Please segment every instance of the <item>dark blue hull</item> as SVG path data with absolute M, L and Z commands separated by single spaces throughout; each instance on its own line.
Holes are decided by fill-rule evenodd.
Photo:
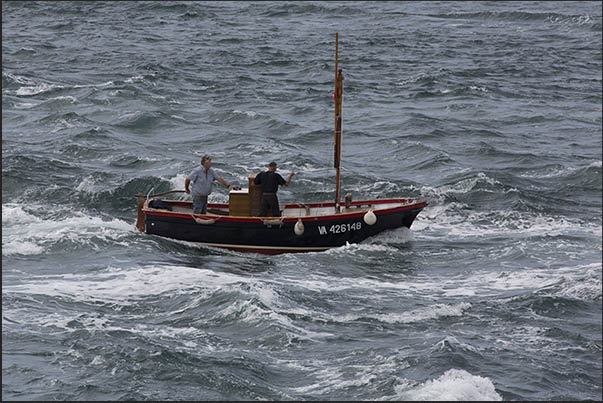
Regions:
M 294 217 L 288 216 L 279 218 L 265 217 L 235 217 L 224 215 L 198 215 L 147 208 L 143 209 L 145 222 L 144 231 L 149 234 L 235 250 L 272 254 L 295 252 L 320 251 L 350 243 L 357 243 L 386 230 L 404 227 L 410 228 L 417 215 L 426 205 L 425 201 L 412 204 L 373 211 L 377 220 L 373 225 L 369 225 L 364 218 L 365 211 L 309 217 Z M 299 220 L 304 226 L 300 231 Z

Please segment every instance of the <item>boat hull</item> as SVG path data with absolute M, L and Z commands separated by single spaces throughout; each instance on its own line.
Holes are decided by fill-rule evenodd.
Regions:
M 404 227 L 410 228 L 415 218 L 427 203 L 422 203 L 375 211 L 376 221 L 373 225 L 368 225 L 364 218 L 366 211 L 347 214 L 337 214 L 313 217 L 287 217 L 275 218 L 216 216 L 205 216 L 149 209 L 145 209 L 145 233 L 154 235 L 234 250 L 267 254 L 319 251 L 352 243 L 357 243 L 386 230 Z M 301 232 L 298 222 L 304 225 Z

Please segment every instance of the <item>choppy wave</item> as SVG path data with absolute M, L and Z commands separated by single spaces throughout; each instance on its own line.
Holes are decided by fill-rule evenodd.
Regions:
M 43 93 L 53 92 L 56 90 L 62 89 L 65 87 L 60 85 L 52 84 L 41 83 L 41 84 L 34 86 L 25 87 L 21 87 L 16 91 L 16 95 L 21 96 L 30 96 L 37 95 Z
M 3 400 L 317 400 L 595 400 L 601 397 L 601 244 L 601 3 L 498 3 L 283 3 L 107 2 L 67 4 L 3 2 L 3 93 L 2 239 L 3 269 Z M 276 160 L 281 174 L 296 171 L 292 184 L 278 191 L 280 203 L 333 201 L 333 33 L 339 31 L 339 64 L 344 72 L 342 190 L 357 200 L 385 197 L 412 197 L 429 202 L 410 228 L 386 231 L 359 244 L 350 244 L 323 252 L 269 256 L 236 252 L 143 234 L 136 231 L 136 195 L 183 189 L 186 177 L 205 153 L 213 155 L 213 169 L 229 182 L 246 187 L 249 176 Z M 209 202 L 229 202 L 227 190 L 216 183 Z
M 513 11 L 487 11 L 483 12 L 454 13 L 444 14 L 437 14 L 432 17 L 439 18 L 469 20 L 483 20 L 495 22 L 499 22 L 503 21 L 524 23 L 539 22 L 545 24 L 572 25 L 593 27 L 591 28 L 601 30 L 601 16 L 597 16 L 588 14 L 582 15 L 569 15 L 552 12 L 535 12 Z
M 423 400 L 468 401 L 478 401 L 482 400 L 497 401 L 503 400 L 501 396 L 496 392 L 495 386 L 490 379 L 483 377 L 473 375 L 464 370 L 456 369 L 450 369 L 443 374 L 438 378 L 415 386 L 412 382 L 405 381 L 395 387 L 397 393 L 396 398 L 402 400 Z
M 133 225 L 118 219 L 106 220 L 81 213 L 75 212 L 65 217 L 57 217 L 57 211 L 49 211 L 41 205 L 28 205 L 25 210 L 21 205 L 9 204 L 2 204 L 2 252 L 3 256 L 17 255 L 37 255 L 67 248 L 90 248 L 94 250 L 99 250 L 108 242 L 113 245 L 129 246 L 127 242 L 123 239 L 134 231 Z

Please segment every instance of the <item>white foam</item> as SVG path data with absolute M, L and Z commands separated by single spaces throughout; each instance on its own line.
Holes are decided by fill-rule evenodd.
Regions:
M 358 186 L 357 188 L 349 188 L 349 190 L 359 192 L 357 193 L 364 194 L 398 193 L 400 192 L 400 187 L 396 184 L 392 182 L 386 181 L 375 181 L 368 184 Z
M 121 268 L 109 267 L 105 271 L 93 274 L 70 274 L 57 276 L 33 278 L 28 283 L 3 287 L 3 293 L 19 293 L 67 298 L 83 302 L 107 303 L 124 306 L 136 304 L 152 295 L 171 295 L 186 294 L 195 296 L 187 306 L 178 309 L 175 314 L 187 309 L 191 309 L 211 297 L 218 289 L 222 292 L 237 292 L 247 295 L 225 306 L 221 311 L 215 312 L 212 318 L 236 316 L 237 320 L 251 325 L 267 321 L 279 324 L 289 338 L 312 339 L 332 337 L 332 333 L 315 332 L 299 326 L 279 306 L 282 302 L 272 285 L 260 282 L 252 278 L 232 274 L 181 266 L 152 266 L 141 268 Z M 51 325 L 66 329 L 70 318 L 51 316 L 35 320 L 44 326 Z M 84 321 L 81 317 L 78 321 L 91 329 L 112 330 L 104 319 L 88 318 Z M 175 332 L 185 332 L 181 328 L 168 330 L 176 337 Z M 10 318 L 16 314 L 12 313 L 5 317 Z
M 234 284 L 231 288 L 248 296 L 247 298 L 237 300 L 214 315 L 218 317 L 223 317 L 236 316 L 237 320 L 250 325 L 254 326 L 267 321 L 278 324 L 282 328 L 289 340 L 294 338 L 312 340 L 322 339 L 333 336 L 333 333 L 312 331 L 302 326 L 298 326 L 295 320 L 289 316 L 290 312 L 302 315 L 316 316 L 315 312 L 311 312 L 302 308 L 296 308 L 290 309 L 291 301 L 283 301 L 272 285 L 266 283 L 253 280 L 245 280 L 245 284 Z M 283 285 L 279 283 L 273 286 L 279 288 Z M 259 300 L 262 304 L 258 304 L 256 300 Z
M 475 353 L 479 353 L 478 349 L 466 343 L 460 342 L 456 337 L 452 336 L 447 336 L 433 346 L 432 350 L 437 351 L 447 351 L 450 347 L 455 348 L 461 348 L 466 351 L 470 351 Z
M 18 103 L 13 106 L 18 109 L 30 109 L 37 105 L 34 103 Z
M 576 169 L 575 168 L 569 167 L 563 167 L 559 168 L 549 168 L 543 173 L 541 169 L 535 170 L 530 170 L 526 172 L 519 175 L 520 177 L 533 178 L 546 178 L 562 176 L 572 172 Z
M 376 242 L 384 242 L 388 244 L 396 244 L 407 243 L 414 240 L 414 236 L 413 231 L 406 227 L 402 227 L 396 229 L 383 232 L 376 235 L 367 239 L 367 244 L 372 244 Z
M 76 187 L 76 191 L 86 193 L 90 193 L 88 194 L 95 193 L 98 189 L 98 188 L 95 184 L 95 180 L 93 176 L 89 175 L 79 182 L 78 186 Z
M 567 166 L 563 167 L 559 167 L 549 168 L 543 172 L 541 169 L 534 170 L 530 170 L 520 175 L 521 177 L 536 178 L 547 178 L 563 176 L 571 174 L 579 170 L 584 168 L 584 166 L 578 166 L 574 167 Z M 598 161 L 594 161 L 587 165 L 587 167 L 598 168 L 602 168 L 602 161 L 600 160 Z
M 295 178 L 297 181 L 297 175 L 300 173 L 306 174 L 310 173 L 319 172 L 324 172 L 329 175 L 331 175 L 331 173 L 332 167 L 326 166 L 314 166 L 308 163 L 304 163 L 299 165 L 298 165 L 295 170 L 296 174 Z
M 35 83 L 34 81 L 26 77 L 22 76 L 14 75 L 10 73 L 3 73 L 5 72 L 1 73 L 19 84 L 21 84 L 29 86 L 33 86 Z
M 76 125 L 64 119 L 59 119 L 56 126 L 55 127 L 51 132 L 52 133 L 56 133 L 62 130 L 67 128 L 71 128 L 76 127 Z
M 247 111 L 233 110 L 233 113 L 238 114 L 243 114 L 249 117 L 255 118 L 256 116 L 260 115 L 259 113 L 252 111 Z
M 423 72 L 416 75 L 405 80 L 401 80 L 401 81 L 396 83 L 396 85 L 401 86 L 403 86 L 410 83 L 414 83 L 420 80 L 425 79 L 433 78 L 434 79 L 446 72 L 446 69 L 442 68 L 440 68 L 436 70 L 435 71 L 428 74 Z
M 96 355 L 92 361 L 91 360 L 90 365 L 103 365 L 107 362 L 99 355 Z
M 110 81 L 106 82 L 98 84 L 88 84 L 78 85 L 74 85 L 73 88 L 78 88 L 97 87 L 104 87 L 109 86 L 114 84 L 114 82 L 113 81 Z
M 141 82 L 144 80 L 144 76 L 140 75 L 136 76 L 134 76 L 126 79 L 124 82 L 129 83 Z
M 471 90 L 484 92 L 488 92 L 488 91 L 485 87 L 477 86 L 475 86 L 473 85 L 469 87 Z
M 559 291 L 555 295 L 563 296 L 586 301 L 602 300 L 602 263 L 594 263 L 588 265 L 571 268 L 566 268 L 562 270 L 563 276 L 561 277 L 562 281 L 562 285 Z
M 3 326 L 10 326 L 15 323 L 26 324 L 30 326 L 38 326 L 45 329 L 44 333 L 51 331 L 74 332 L 83 328 L 92 333 L 121 331 L 140 335 L 159 342 L 168 340 L 173 348 L 197 349 L 201 348 L 211 351 L 216 351 L 216 347 L 209 344 L 207 332 L 191 326 L 185 327 L 174 327 L 164 324 L 154 325 L 137 322 L 145 318 L 145 315 L 125 314 L 119 312 L 115 314 L 91 313 L 80 313 L 73 311 L 54 312 L 49 314 L 43 312 L 33 313 L 29 310 L 25 316 L 20 310 L 13 310 L 9 312 L 3 312 Z M 103 363 L 102 359 L 98 356 L 92 360 L 91 365 L 99 365 Z M 72 349 L 68 354 L 73 355 L 81 355 Z M 124 323 L 116 326 L 115 322 Z
M 599 20 L 600 22 L 600 16 L 595 19 L 589 15 L 580 15 L 578 16 L 547 16 L 545 21 L 549 23 L 565 25 L 577 24 L 578 25 L 592 24 Z
M 451 185 L 446 185 L 436 188 L 428 186 L 423 186 L 417 189 L 423 197 L 433 199 L 438 199 L 443 201 L 446 196 L 465 194 L 473 190 L 479 184 L 483 183 L 494 186 L 503 187 L 502 183 L 495 179 L 488 177 L 484 172 L 478 172 L 475 177 L 472 177 L 462 180 Z M 515 192 L 518 190 L 509 189 L 504 192 L 506 193 L 511 192 Z M 494 192 L 486 189 L 481 189 L 481 191 L 488 192 Z M 411 186 L 411 190 L 416 187 Z
M 292 388 L 296 393 L 311 394 L 322 396 L 329 393 L 345 390 L 352 387 L 361 388 L 369 388 L 374 386 L 375 381 L 389 376 L 390 373 L 399 371 L 410 366 L 407 362 L 394 355 L 383 356 L 371 353 L 371 362 L 367 365 L 349 363 L 350 355 L 342 357 L 318 359 L 314 358 L 289 360 L 276 360 L 277 365 L 308 374 L 302 381 L 306 381 L 306 384 Z
M 185 173 L 181 173 L 171 178 L 167 178 L 167 179 L 170 183 L 172 185 L 171 188 L 175 190 L 184 190 L 184 186 L 185 180 L 188 176 L 189 173 L 183 174 Z
M 3 230 L 6 225 L 15 224 L 25 224 L 35 222 L 40 222 L 41 219 L 25 211 L 21 205 L 15 204 L 2 204 L 2 220 Z
M 93 277 L 88 274 L 70 274 L 48 277 L 32 278 L 26 283 L 9 286 L 3 286 L 3 292 L 65 297 L 84 302 L 97 301 L 127 305 L 134 303 L 140 299 L 144 299 L 151 295 L 200 293 L 205 296 L 217 290 L 231 287 L 240 287 L 240 283 L 246 283 L 253 280 L 232 274 L 181 266 L 157 266 L 153 265 L 145 267 L 123 268 L 109 267 L 104 271 L 95 273 Z
M 67 101 L 73 104 L 77 102 L 77 100 L 75 97 L 71 96 L 60 96 L 52 98 L 51 98 L 46 102 L 56 100 Z
M 35 95 L 57 89 L 65 88 L 62 86 L 51 84 L 42 83 L 36 86 L 21 87 L 16 91 L 16 95 L 25 96 Z
M 563 296 L 588 301 L 601 300 L 601 263 L 585 265 L 534 269 L 517 268 L 509 271 L 494 271 L 486 269 L 468 274 L 464 272 L 434 279 L 430 276 L 415 274 L 407 276 L 401 274 L 398 281 L 377 280 L 372 278 L 338 278 L 317 274 L 312 274 L 303 279 L 283 277 L 279 280 L 291 286 L 299 287 L 314 292 L 348 292 L 357 295 L 368 293 L 374 298 L 381 299 L 387 304 L 392 295 L 403 295 L 407 297 L 418 297 L 436 301 L 443 297 L 471 297 L 475 296 L 501 298 L 505 299 L 518 294 L 538 292 L 556 296 Z M 364 313 L 337 317 L 325 316 L 321 313 L 305 313 L 311 315 L 317 315 L 329 320 L 350 321 L 366 317 L 392 323 L 396 322 L 405 323 L 415 320 L 430 320 L 446 316 L 461 316 L 472 307 L 469 303 L 461 301 L 455 304 L 433 304 L 410 312 L 379 314 Z M 306 263 L 304 259 L 295 255 L 290 255 L 283 258 L 282 265 L 305 268 Z
M 479 238 L 485 236 L 498 236 L 522 238 L 547 235 L 554 236 L 579 233 L 601 237 L 602 227 L 596 222 L 586 222 L 576 218 L 569 218 L 561 216 L 547 216 L 540 213 L 524 212 L 513 210 L 487 211 L 465 213 L 457 211 L 463 209 L 463 204 L 451 203 L 431 206 L 427 207 L 417 218 L 413 224 L 413 230 L 422 236 L 426 236 L 425 229 L 438 238 Z
M 265 160 L 260 163 L 259 167 L 253 169 L 259 171 L 264 170 L 267 165 L 272 159 L 274 155 L 279 155 L 283 153 L 284 149 L 282 145 L 276 143 L 272 140 L 268 139 L 267 143 L 257 144 L 241 144 L 238 148 L 237 146 L 237 151 L 245 154 L 250 155 L 262 156 L 267 155 L 269 159 Z M 280 169 L 284 169 L 281 166 Z
M 339 322 L 352 322 L 364 318 L 370 318 L 382 322 L 394 324 L 395 323 L 402 323 L 407 324 L 437 319 L 445 317 L 449 317 L 462 316 L 466 310 L 471 309 L 471 303 L 462 302 L 461 303 L 452 305 L 442 304 L 436 304 L 423 308 L 403 312 L 383 314 L 372 314 L 368 313 L 356 314 L 345 314 L 347 315 L 329 317 L 329 319 Z
M 458 296 L 465 295 L 470 296 L 478 294 L 482 296 L 494 296 L 501 295 L 503 291 L 534 291 L 547 292 L 551 295 L 558 296 L 564 296 L 584 300 L 593 300 L 601 298 L 601 263 L 557 268 L 530 269 L 500 272 L 484 271 L 475 273 L 469 276 L 464 273 L 454 277 L 439 281 L 439 285 L 433 284 L 433 288 L 437 287 L 442 290 L 444 296 Z
M 37 255 L 41 254 L 45 249 L 41 246 L 40 246 L 33 242 L 28 241 L 12 240 L 5 240 L 3 235 L 2 248 L 2 256 L 18 255 Z
M 313 291 L 319 292 L 328 291 L 332 292 L 343 291 L 353 291 L 356 293 L 360 293 L 366 290 L 372 295 L 380 296 L 389 291 L 397 292 L 402 290 L 405 295 L 411 295 L 422 292 L 428 294 L 433 293 L 434 287 L 439 289 L 440 285 L 435 286 L 430 280 L 430 277 L 414 276 L 410 278 L 401 274 L 396 281 L 377 280 L 372 278 L 361 277 L 346 278 L 348 277 L 332 277 L 319 274 L 311 274 L 302 279 L 282 277 L 280 281 L 287 281 L 287 284 L 294 285 Z M 297 268 L 306 265 L 305 257 L 292 254 L 284 257 L 288 261 L 283 260 L 280 264 L 289 265 Z
M 428 381 L 417 386 L 409 388 L 409 382 L 404 382 L 394 387 L 397 394 L 396 398 L 400 400 L 454 401 L 479 401 L 483 400 L 496 401 L 501 401 L 502 397 L 496 392 L 494 385 L 489 378 L 473 375 L 464 370 L 458 369 L 450 369 L 437 379 Z
M 328 332 L 316 332 L 302 326 L 296 325 L 294 320 L 287 315 L 289 313 L 295 313 L 290 310 L 284 311 L 273 303 L 267 304 L 269 309 L 265 309 L 250 298 L 245 300 L 238 300 L 226 307 L 215 315 L 219 317 L 236 317 L 238 321 L 245 323 L 251 326 L 257 326 L 264 322 L 276 323 L 290 340 L 294 338 L 309 340 L 315 340 L 327 338 L 334 335 Z M 299 313 L 307 313 L 307 311 L 293 309 Z M 257 296 L 257 294 L 250 292 L 250 297 Z
M 118 118 L 123 124 L 123 122 L 127 122 L 134 121 L 144 114 L 142 111 L 135 110 L 137 111 L 128 111 L 118 116 Z
M 18 254 L 33 255 L 42 253 L 47 247 L 61 241 L 67 240 L 77 244 L 87 245 L 94 249 L 100 248 L 93 242 L 94 238 L 119 242 L 121 238 L 132 233 L 135 229 L 133 225 L 124 221 L 117 219 L 106 221 L 99 217 L 89 216 L 79 212 L 70 212 L 70 216 L 62 219 L 44 218 L 44 214 L 49 218 L 53 213 L 39 206 L 28 206 L 28 211 L 40 213 L 35 215 L 24 210 L 22 206 L 13 204 L 2 205 L 3 228 L 2 235 L 2 252 L 3 256 Z
M 327 361 L 322 361 L 318 362 L 312 362 L 312 366 L 304 366 L 303 369 L 319 381 L 307 385 L 292 388 L 296 393 L 307 394 L 311 393 L 319 395 L 323 395 L 332 391 L 344 389 L 352 387 L 365 387 L 371 384 L 377 377 L 372 368 L 365 366 L 346 366 L 345 374 L 339 367 L 333 367 L 332 363 Z M 356 370 L 353 379 L 343 379 L 348 377 L 351 370 Z
M 357 243 L 351 244 L 347 242 L 345 243 L 347 244 L 340 247 L 328 249 L 327 251 L 320 253 L 329 254 L 353 254 L 357 252 L 395 252 L 396 249 L 384 245 L 367 243 Z
M 412 311 L 406 311 L 401 313 L 393 314 L 376 315 L 376 318 L 382 321 L 390 323 L 412 323 L 448 317 L 462 316 L 466 310 L 470 309 L 472 305 L 470 303 L 462 302 L 460 303 L 451 305 L 443 304 L 435 304 L 426 308 L 417 309 Z
M 548 336 L 550 328 L 544 328 L 533 326 L 516 326 L 506 330 L 503 336 L 495 340 L 495 343 L 506 348 L 516 349 L 520 348 L 523 351 L 540 355 L 556 355 L 568 348 L 568 344 L 563 342 L 558 338 Z M 569 347 L 575 352 L 577 350 L 584 350 L 584 347 L 575 344 Z

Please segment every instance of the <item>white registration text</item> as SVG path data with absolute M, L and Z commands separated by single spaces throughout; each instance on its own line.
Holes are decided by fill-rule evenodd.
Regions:
M 328 231 L 326 226 L 318 226 L 319 234 L 321 235 L 325 235 L 329 232 L 333 234 L 338 234 L 347 232 L 352 231 L 360 230 L 362 227 L 362 223 L 359 221 L 354 223 L 338 224 L 331 225 Z

